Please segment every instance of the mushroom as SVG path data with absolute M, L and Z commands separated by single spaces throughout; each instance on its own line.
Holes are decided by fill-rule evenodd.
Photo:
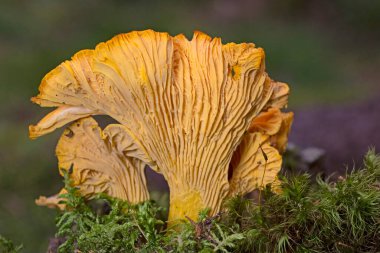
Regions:
M 270 108 L 267 112 L 263 112 L 253 120 L 247 132 L 244 136 L 242 141 L 233 155 L 230 166 L 232 173 L 230 181 L 230 187 L 229 196 L 239 195 L 243 195 L 257 189 L 261 189 L 268 184 L 272 184 L 272 190 L 279 191 L 278 186 L 278 180 L 277 175 L 281 169 L 282 161 L 281 153 L 285 151 L 288 136 L 293 118 L 293 112 L 282 113 L 276 108 Z
M 59 162 L 60 173 L 63 174 L 63 170 L 68 171 L 70 178 L 73 182 L 73 186 L 79 187 L 80 194 L 89 199 L 98 193 L 106 193 L 107 195 L 134 203 L 142 202 L 149 199 L 149 194 L 147 189 L 144 171 L 145 164 L 140 160 L 130 157 L 129 154 L 134 152 L 134 143 L 128 143 L 123 139 L 124 131 L 122 126 L 116 125 L 109 125 L 103 132 L 93 118 L 88 117 L 79 120 L 75 122 L 66 129 L 59 140 L 56 150 L 56 154 Z M 47 205 L 45 206 L 64 208 L 64 205 L 59 204 L 59 194 L 47 198 L 42 196 L 35 202 L 39 205 Z M 64 189 L 59 193 L 65 193 Z
M 39 198 L 35 200 L 35 203 L 39 206 L 44 206 L 50 208 L 57 208 L 61 210 L 64 210 L 66 206 L 65 205 L 63 202 L 64 200 L 65 199 L 61 197 L 62 194 L 66 194 L 67 192 L 63 187 L 59 193 L 49 197 L 44 196 L 40 196 Z
M 200 210 L 210 207 L 210 216 L 220 210 L 222 202 L 229 193 L 230 183 L 228 179 L 228 170 L 232 156 L 242 140 L 253 119 L 265 108 L 282 105 L 287 96 L 285 86 L 271 81 L 265 70 L 263 49 L 257 48 L 251 43 L 230 43 L 223 45 L 219 38 L 212 38 L 200 32 L 196 32 L 190 41 L 182 35 L 172 37 L 167 34 L 148 30 L 118 35 L 107 42 L 101 43 L 93 50 L 82 50 L 69 61 L 64 62 L 44 77 L 39 89 L 40 94 L 31 100 L 44 107 L 59 107 L 55 111 L 49 114 L 36 125 L 30 127 L 30 137 L 34 138 L 53 131 L 70 121 L 91 115 L 100 114 L 109 115 L 119 122 L 124 131 L 122 136 L 129 144 L 134 143 L 134 151 L 127 155 L 147 164 L 166 178 L 170 189 L 170 201 L 169 222 L 173 224 L 186 216 L 196 221 Z M 272 152 L 271 148 L 266 146 L 266 136 L 257 137 L 265 150 Z M 273 157 L 278 157 L 277 153 L 273 151 Z
M 244 195 L 256 189 L 261 189 L 266 185 L 276 181 L 278 172 L 281 170 L 282 158 L 277 149 L 271 146 L 269 142 L 269 136 L 257 132 L 255 133 L 249 133 L 245 135 L 237 150 L 235 152 L 231 161 L 232 175 L 230 182 L 229 196 Z
M 279 192 L 279 183 L 277 175 L 281 169 L 282 162 L 282 158 L 280 154 L 284 152 L 287 144 L 288 134 L 290 130 L 293 119 L 293 112 L 284 113 L 279 110 L 286 106 L 289 92 L 288 84 L 282 83 L 275 83 L 275 88 L 271 98 L 266 105 L 268 111 L 263 111 L 253 119 L 244 136 L 242 141 L 233 155 L 230 166 L 232 173 L 230 180 L 230 187 L 229 196 L 240 195 L 244 195 L 256 189 L 261 189 L 268 184 L 272 184 L 272 190 Z

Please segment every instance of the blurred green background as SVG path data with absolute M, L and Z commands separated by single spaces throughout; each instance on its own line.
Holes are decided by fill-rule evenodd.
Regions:
M 0 0 L 0 228 L 0 233 L 16 242 L 25 244 L 23 252 L 46 252 L 49 237 L 55 232 L 54 221 L 55 211 L 35 206 L 34 199 L 40 195 L 49 195 L 57 192 L 61 185 L 54 150 L 60 132 L 32 141 L 28 139 L 28 125 L 36 122 L 48 111 L 30 103 L 30 97 L 36 95 L 39 82 L 46 73 L 81 49 L 94 48 L 97 43 L 107 40 L 119 33 L 150 28 L 159 31 L 166 31 L 173 35 L 183 33 L 190 38 L 194 29 L 222 38 L 224 42 L 254 42 L 265 49 L 267 70 L 272 78 L 289 83 L 292 90 L 290 109 L 327 105 L 348 104 L 368 99 L 379 93 L 380 39 L 380 1 L 364 0 L 332 0 L 283 0 L 279 1 L 249 0 L 138 1 L 72 0 Z

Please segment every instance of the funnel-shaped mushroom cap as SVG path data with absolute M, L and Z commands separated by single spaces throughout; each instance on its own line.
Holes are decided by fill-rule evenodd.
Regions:
M 95 50 L 86 50 L 78 53 L 69 61 L 63 63 L 43 78 L 40 88 L 40 94 L 32 100 L 42 106 L 59 107 L 56 114 L 46 116 L 36 127 L 31 127 L 31 137 L 36 137 L 52 131 L 71 120 L 78 119 L 79 115 L 106 114 L 114 118 L 123 125 L 128 136 L 124 139 L 135 141 L 136 157 L 142 160 L 164 175 L 168 182 L 171 194 L 170 198 L 171 204 L 169 217 L 171 221 L 187 216 L 196 220 L 199 211 L 207 207 L 211 207 L 211 214 L 218 211 L 229 190 L 228 167 L 232 156 L 252 120 L 266 105 L 269 99 L 277 101 L 280 96 L 271 97 L 276 85 L 268 77 L 265 71 L 263 50 L 250 43 L 237 44 L 233 43 L 223 45 L 218 37 L 213 39 L 202 33 L 196 32 L 192 40 L 188 40 L 182 35 L 172 37 L 167 34 L 149 30 L 119 35 L 107 42 L 99 44 Z
M 127 144 L 121 140 L 125 134 L 122 126 L 116 125 L 110 125 L 102 132 L 95 120 L 91 118 L 85 118 L 75 122 L 65 130 L 59 141 L 56 150 L 60 168 L 67 170 L 71 167 L 70 177 L 73 181 L 73 185 L 79 187 L 80 193 L 85 197 L 90 198 L 98 193 L 105 193 L 110 196 L 136 203 L 148 200 L 149 196 L 145 180 L 144 169 L 145 164 L 140 160 L 127 156 L 134 151 L 134 143 Z M 42 205 L 54 205 L 59 200 L 55 196 L 48 198 L 40 198 L 37 204 Z

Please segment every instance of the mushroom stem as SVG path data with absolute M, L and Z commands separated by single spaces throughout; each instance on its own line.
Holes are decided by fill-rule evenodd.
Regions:
M 185 219 L 186 216 L 193 220 L 197 220 L 200 211 L 206 208 L 204 203 L 200 192 L 195 190 L 190 190 L 185 192 L 173 192 L 170 196 L 170 205 L 168 221 L 168 227 L 173 227 Z

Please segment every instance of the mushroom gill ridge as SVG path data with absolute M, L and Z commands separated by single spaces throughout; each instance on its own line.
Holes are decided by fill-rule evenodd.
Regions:
M 148 30 L 118 35 L 107 42 L 98 44 L 94 50 L 83 50 L 73 56 L 72 60 L 64 62 L 45 76 L 39 88 L 40 94 L 31 100 L 44 107 L 58 107 L 55 111 L 49 114 L 36 125 L 30 127 L 30 136 L 34 138 L 51 132 L 69 122 L 88 115 L 103 114 L 111 116 L 122 125 L 125 133 L 124 137 L 135 144 L 137 151 L 127 155 L 142 161 L 164 176 L 170 187 L 170 204 L 169 221 L 173 222 L 186 216 L 196 220 L 199 211 L 207 207 L 211 208 L 210 215 L 219 211 L 222 203 L 229 191 L 228 168 L 234 152 L 254 118 L 258 115 L 273 97 L 274 86 L 265 71 L 264 51 L 251 43 L 230 43 L 223 45 L 219 38 L 212 38 L 200 32 L 195 32 L 191 41 L 180 35 L 172 37 L 167 34 Z

